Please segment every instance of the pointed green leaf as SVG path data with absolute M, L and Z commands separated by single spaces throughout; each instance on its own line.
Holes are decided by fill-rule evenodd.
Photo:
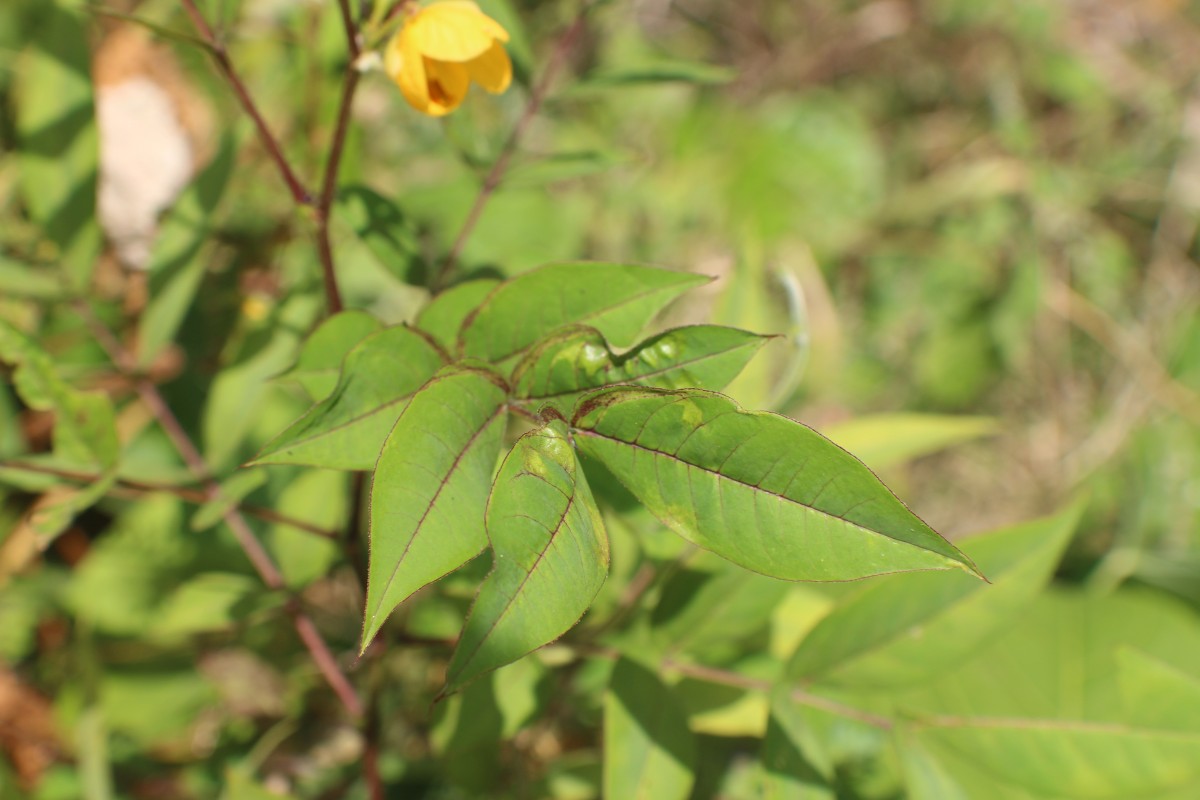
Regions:
M 578 448 L 600 461 L 665 524 L 686 539 L 744 567 L 769 576 L 793 580 L 847 580 L 901 571 L 959 568 L 976 574 L 973 564 L 963 554 L 912 514 L 861 462 L 805 426 L 779 415 L 743 411 L 728 397 L 698 390 L 670 391 L 617 386 L 594 393 L 582 401 L 573 424 Z
M 267 482 L 268 476 L 267 471 L 260 469 L 246 469 L 235 472 L 228 478 L 222 481 L 217 496 L 200 506 L 189 522 L 189 528 L 194 532 L 204 531 L 220 522 L 229 512 L 235 508 L 248 496 Z
M 896 686 L 918 682 L 962 660 L 1001 629 L 1014 622 L 1052 576 L 1083 509 L 1078 502 L 1054 516 L 999 530 L 961 542 L 963 549 L 992 581 L 989 586 L 964 575 L 906 575 L 880 579 L 842 602 L 802 640 L 788 667 L 788 677 L 831 685 L 867 688 Z
M 420 333 L 402 325 L 370 335 L 346 355 L 337 388 L 303 417 L 268 443 L 252 464 L 295 464 L 354 470 L 368 470 L 374 467 L 382 445 L 412 395 L 444 363 L 441 352 Z
M 449 667 L 446 692 L 454 691 L 483 673 L 512 662 L 561 636 L 581 618 L 607 577 L 608 545 L 603 523 L 562 421 L 553 421 L 519 439 L 500 468 L 487 505 L 486 525 L 494 556 L 494 569 L 481 587 Z
M 454 365 L 439 372 L 414 395 L 395 424 L 378 458 L 371 493 L 370 524 L 371 544 L 363 640 L 364 650 L 393 609 L 417 590 L 463 565 L 487 546 L 484 517 L 492 476 L 504 433 L 506 391 L 502 381 L 488 370 Z
M 348 223 L 378 263 L 404 282 L 414 285 L 423 285 L 425 281 L 425 270 L 416 226 L 392 200 L 365 186 L 358 185 L 345 187 L 339 192 L 334 209 L 336 216 Z
M 456 353 L 459 332 L 464 322 L 469 316 L 501 282 L 495 279 L 479 279 L 461 283 L 442 292 L 433 298 L 420 312 L 414 325 L 431 336 L 448 351 Z
M 651 617 L 655 639 L 665 644 L 667 653 L 688 652 L 708 664 L 741 655 L 747 639 L 762 635 L 770 625 L 772 611 L 782 600 L 793 584 L 749 572 L 710 553 L 703 553 L 701 558 L 691 559 L 688 568 L 677 570 L 665 582 Z
M 913 728 L 918 742 L 937 753 L 944 752 L 963 759 L 1000 783 L 1018 787 L 1041 796 L 1105 800 L 1122 800 L 1135 797 L 1155 797 L 1172 789 L 1188 785 L 1200 778 L 1200 732 L 1186 733 L 1121 724 L 1080 721 L 983 718 L 965 718 L 935 721 L 933 726 Z
M 304 343 L 294 366 L 280 377 L 298 382 L 314 400 L 324 399 L 336 388 L 343 359 L 357 345 L 370 335 L 381 330 L 384 324 L 367 312 L 351 310 L 341 312 L 326 319 L 316 328 Z
M 210 257 L 204 246 L 213 237 L 212 216 L 221 199 L 234 167 L 236 148 L 232 137 L 225 137 L 212 161 L 181 195 L 160 225 L 147 267 L 149 279 L 149 300 L 140 320 L 136 357 L 139 367 L 147 367 L 175 337 L 202 281 Z
M 515 396 L 549 404 L 564 413 L 570 413 L 579 397 L 591 390 L 611 384 L 635 384 L 667 389 L 692 388 L 719 390 L 725 387 L 770 338 L 723 326 L 697 325 L 670 330 L 643 342 L 622 355 L 615 355 L 600 332 L 588 326 L 573 326 L 559 330 L 533 347 L 515 368 L 512 380 Z
M 634 800 L 685 800 L 689 795 L 694 779 L 696 748 L 694 738 L 681 707 L 670 689 L 650 669 L 628 658 L 622 658 L 615 664 L 604 704 L 604 756 L 603 773 L 604 797 Z
M 498 286 L 465 323 L 459 337 L 464 355 L 500 363 L 519 355 L 549 333 L 564 325 L 577 323 L 590 325 L 601 331 L 608 340 L 618 345 L 631 343 L 653 316 L 683 292 L 707 282 L 708 278 L 693 274 L 633 265 L 602 263 L 558 263 L 544 266 L 518 276 Z
M 828 757 L 814 733 L 795 705 L 783 691 L 772 698 L 771 713 L 761 752 L 763 780 L 761 797 L 765 800 L 834 800 L 835 795 L 830 783 L 833 770 Z
M 879 469 L 914 459 L 964 442 L 995 433 L 999 429 L 996 420 L 989 417 L 905 413 L 867 416 L 823 428 L 823 434 L 875 469 Z

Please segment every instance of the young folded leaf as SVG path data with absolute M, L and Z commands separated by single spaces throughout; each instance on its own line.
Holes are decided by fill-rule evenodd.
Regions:
M 371 334 L 346 355 L 338 384 L 331 394 L 265 446 L 252 464 L 292 464 L 351 470 L 369 470 L 374 467 L 383 443 L 410 398 L 444 363 L 443 353 L 424 335 L 402 325 Z
M 563 325 L 578 323 L 594 326 L 617 345 L 630 344 L 654 315 L 685 291 L 707 282 L 708 278 L 694 274 L 634 265 L 602 263 L 560 263 L 547 265 L 515 277 L 497 287 L 465 322 L 459 336 L 462 354 L 500 364 L 520 355 L 540 339 Z
M 613 386 L 583 399 L 573 421 L 576 444 L 584 453 L 602 462 L 648 509 L 679 535 L 745 568 L 781 579 L 822 581 L 848 580 L 901 571 L 957 568 L 979 574 L 968 558 L 913 514 L 861 462 L 804 425 L 775 414 L 744 411 L 726 396 L 698 390 L 672 391 Z
M 444 368 L 413 396 L 385 442 L 376 467 L 371 493 L 368 585 L 362 644 L 364 650 L 394 608 L 419 589 L 464 564 L 483 550 L 487 543 L 484 514 L 494 467 L 500 452 L 505 424 L 505 389 L 499 377 L 485 369 L 458 365 Z
M 493 484 L 486 515 L 486 526 L 494 556 L 493 571 L 482 585 L 449 667 L 445 692 L 453 692 L 481 674 L 514 661 L 561 636 L 577 622 L 589 606 L 606 578 L 609 558 L 608 544 L 601 516 L 569 442 L 565 422 L 554 421 L 521 437 L 507 456 Z
M 624 354 L 615 355 L 600 332 L 589 326 L 572 326 L 556 332 L 532 348 L 514 370 L 512 381 L 515 396 L 550 405 L 564 413 L 570 413 L 578 399 L 588 391 L 611 384 L 634 384 L 663 388 L 697 388 L 719 390 L 725 387 L 770 338 L 738 329 L 712 325 L 696 325 L 669 330 L 643 342 Z

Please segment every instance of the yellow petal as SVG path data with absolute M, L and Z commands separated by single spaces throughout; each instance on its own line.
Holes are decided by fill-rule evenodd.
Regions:
M 431 114 L 431 102 L 424 60 L 416 47 L 416 43 L 408 33 L 408 28 L 404 27 L 389 42 L 385 51 L 384 64 L 386 73 L 399 87 L 406 101 L 415 109 L 423 113 Z
M 512 77 L 512 63 L 504 47 L 498 42 L 493 42 L 492 46 L 481 55 L 465 64 L 472 81 L 479 85 L 487 91 L 494 94 L 502 93 L 509 87 Z
M 440 61 L 426 58 L 424 64 L 427 82 L 427 95 L 429 99 L 429 108 L 424 112 L 433 116 L 441 116 L 449 113 L 459 106 L 467 94 L 470 82 L 467 67 L 461 63 Z
M 441 61 L 456 62 L 465 62 L 477 57 L 489 49 L 495 40 L 508 41 L 508 35 L 504 28 L 485 14 L 472 2 L 465 0 L 449 0 L 420 9 L 404 26 L 417 43 L 417 47 L 424 56 Z

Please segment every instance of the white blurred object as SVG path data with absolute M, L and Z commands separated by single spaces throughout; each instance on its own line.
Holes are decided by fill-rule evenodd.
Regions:
M 171 95 L 148 77 L 132 76 L 115 84 L 99 87 L 96 96 L 96 112 L 100 146 L 98 209 L 100 223 L 113 245 L 119 260 L 128 268 L 143 269 L 147 266 L 159 218 L 190 180 L 194 167 L 194 154 L 187 134 L 176 112 Z

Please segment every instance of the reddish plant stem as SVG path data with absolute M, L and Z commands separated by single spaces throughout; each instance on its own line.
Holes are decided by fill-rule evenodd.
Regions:
M 199 505 L 209 502 L 210 498 L 207 491 L 171 484 L 120 478 L 109 493 L 113 496 L 124 497 L 141 497 L 147 494 L 158 493 L 170 494 L 186 502 Z M 286 525 L 328 539 L 340 539 L 340 532 L 327 530 L 303 520 L 283 514 L 269 508 L 240 503 L 236 506 L 242 513 L 268 522 Z M 43 465 L 17 461 L 0 461 L 0 469 L 9 469 L 52 476 L 78 483 L 87 484 L 101 480 L 102 475 L 57 469 Z
M 431 287 L 435 292 L 444 287 L 452 276 L 463 248 L 478 223 L 484 209 L 494 193 L 502 182 L 521 139 L 543 103 L 583 28 L 586 16 L 593 3 L 589 1 L 583 4 L 572 23 L 559 39 L 544 70 L 511 134 L 485 177 L 473 204 L 446 257 L 434 278 Z
M 336 195 L 338 175 L 348 133 L 353 103 L 360 77 L 355 63 L 356 55 L 352 50 L 352 60 L 346 67 L 335 128 L 325 168 L 320 197 L 316 208 L 318 253 L 322 265 L 328 310 L 332 314 L 341 311 L 344 307 L 336 278 L 335 263 L 330 240 L 329 223 Z M 350 33 L 351 41 L 357 41 L 357 34 Z
M 295 173 L 276 138 L 271 131 L 244 83 L 234 68 L 226 49 L 197 7 L 194 0 L 181 0 L 181 4 L 197 32 L 206 45 L 218 67 L 236 95 L 243 109 L 253 120 L 261 141 L 288 187 L 294 201 L 299 205 L 311 205 L 312 197 Z
M 210 473 L 203 457 L 152 381 L 137 375 L 135 359 L 121 344 L 113 333 L 99 320 L 86 303 L 81 301 L 75 307 L 116 366 L 132 378 L 139 398 L 150 410 L 190 470 L 204 484 L 209 500 L 220 499 L 221 487 Z M 293 621 L 294 628 L 318 669 L 351 715 L 357 718 L 363 717 L 363 706 L 355 690 L 341 670 L 327 644 L 294 597 L 284 606 Z M 232 507 L 223 518 L 265 585 L 272 590 L 287 591 L 286 583 L 281 573 L 238 509 Z
M 344 30 L 346 34 L 348 51 L 352 62 L 360 55 L 361 49 L 358 32 L 358 27 L 351 12 L 349 0 L 339 0 L 339 9 L 341 16 Z
M 351 108 L 359 79 L 356 61 L 361 52 L 357 27 L 353 19 L 348 0 L 339 0 L 339 6 L 346 31 L 350 56 L 345 75 L 335 132 L 326 162 L 320 196 L 315 198 L 299 179 L 244 83 L 234 67 L 226 49 L 197 7 L 194 0 L 181 0 L 186 13 L 246 112 L 253 120 L 261 141 L 288 187 L 296 205 L 311 207 L 315 210 L 317 252 L 321 266 L 327 309 L 330 314 L 338 313 L 345 308 L 336 278 L 335 260 L 329 236 L 329 219 L 336 190 L 336 182 L 349 125 Z

